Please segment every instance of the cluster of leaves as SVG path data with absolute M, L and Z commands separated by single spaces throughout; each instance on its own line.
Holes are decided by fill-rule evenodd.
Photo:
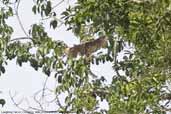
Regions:
M 50 0 L 44 1 L 46 0 L 36 0 L 35 3 L 35 4 L 32 8 L 33 13 L 36 14 L 40 14 L 43 19 L 45 17 L 52 18 L 50 23 L 50 27 L 51 26 L 55 29 L 57 27 L 58 23 L 57 19 L 55 18 L 56 16 L 56 12 L 53 11 L 53 9 L 52 4 Z
M 45 32 L 42 24 L 33 24 L 31 29 L 29 31 L 30 39 L 31 41 L 23 43 L 19 39 L 18 41 L 10 40 L 13 29 L 5 23 L 9 16 L 13 16 L 13 9 L 9 7 L 1 8 L 0 15 L 0 70 L 3 74 L 5 70 L 4 64 L 7 64 L 7 60 L 16 59 L 18 65 L 22 66 L 23 63 L 28 62 L 37 71 L 40 67 L 44 73 L 49 76 L 54 72 L 59 84 L 56 88 L 56 94 L 58 95 L 62 92 L 67 92 L 68 96 L 65 100 L 65 105 L 58 110 L 65 112 L 74 112 L 81 113 L 85 112 L 90 113 L 103 113 L 103 111 L 98 112 L 100 101 L 107 100 L 110 109 L 105 111 L 112 114 L 128 114 L 151 113 L 157 114 L 166 113 L 166 107 L 161 102 L 165 100 L 169 100 L 171 93 L 165 90 L 167 89 L 166 82 L 170 81 L 171 67 L 170 48 L 171 50 L 171 0 L 165 0 L 119 0 L 78 0 L 75 6 L 67 8 L 62 14 L 65 24 L 82 40 L 87 40 L 93 36 L 103 34 L 109 38 L 108 49 L 107 53 L 104 55 L 98 56 L 74 58 L 66 58 L 64 51 L 67 46 L 62 41 L 55 41 Z M 36 0 L 32 10 L 35 14 L 39 14 L 43 17 L 48 17 L 53 18 L 49 25 L 56 29 L 58 23 L 55 19 L 56 14 L 53 10 L 52 4 L 50 0 Z M 93 63 L 97 65 L 101 62 L 106 63 L 105 62 L 109 61 L 113 64 L 113 69 L 117 75 L 111 74 L 113 77 L 112 82 L 107 85 L 105 83 L 105 77 L 94 78 L 90 68 Z M 118 56 L 120 52 L 125 52 L 125 56 L 122 58 Z M 125 49 L 124 46 L 133 46 L 133 50 Z M 3 4 L 8 4 L 7 0 L 3 0 Z
M 5 69 L 4 65 L 7 64 L 6 61 L 6 57 L 4 55 L 4 51 L 5 51 L 11 36 L 12 32 L 13 32 L 13 28 L 7 25 L 5 21 L 7 19 L 11 16 L 13 16 L 13 12 L 12 8 L 8 6 L 9 7 L 1 7 L 0 12 L 0 76 L 3 73 L 5 73 Z M 4 99 L 0 99 L 0 104 L 3 106 L 5 104 L 5 100 Z M 8 1 L 3 1 L 5 5 L 6 3 L 7 5 Z
M 171 39 L 170 38 L 170 20 L 171 18 L 170 13 L 171 1 L 169 0 L 140 1 L 128 0 L 117 0 L 113 1 L 109 0 L 85 0 L 87 1 L 78 0 L 76 7 L 70 7 L 63 13 L 66 25 L 69 25 L 70 29 L 78 35 L 82 35 L 81 29 L 89 26 L 89 29 L 93 30 L 94 34 L 98 34 L 100 32 L 104 32 L 109 38 L 108 56 L 112 57 L 113 67 L 117 74 L 117 75 L 113 77 L 113 82 L 110 84 L 109 95 L 104 98 L 108 100 L 109 106 L 109 113 L 115 114 L 122 113 L 128 113 L 132 114 L 143 113 L 165 113 L 162 104 L 160 103 L 162 95 L 167 93 L 163 89 L 167 81 L 170 80 L 170 59 L 169 55 L 170 43 Z M 123 60 L 118 60 L 119 57 L 116 57 L 119 52 L 124 51 L 123 44 L 128 44 L 133 45 L 134 49 L 134 53 L 132 50 L 127 50 Z M 118 73 L 121 71 L 125 73 L 123 76 Z

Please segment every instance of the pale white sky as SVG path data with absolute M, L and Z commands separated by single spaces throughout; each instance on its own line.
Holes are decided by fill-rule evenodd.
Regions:
M 27 108 L 28 104 L 28 100 L 31 105 L 36 107 L 37 105 L 33 99 L 33 96 L 37 91 L 42 89 L 46 76 L 40 71 L 36 71 L 27 64 L 23 64 L 22 68 L 17 65 L 15 60 L 12 61 L 8 62 L 8 66 L 6 66 L 6 73 L 1 76 L 0 79 L 0 91 L 2 91 L 1 95 L 0 93 L 0 98 L 4 98 L 6 100 L 6 104 L 2 109 L 2 111 L 11 110 L 19 110 L 13 104 L 9 96 L 9 92 L 10 90 L 13 96 L 15 92 L 16 94 L 17 92 L 16 98 L 15 96 L 17 102 L 23 99 L 23 103 L 20 105 L 24 108 Z M 38 22 L 40 18 L 37 16 L 33 15 L 32 10 L 31 12 L 32 0 L 21 0 L 20 6 L 19 9 L 19 15 L 21 19 L 22 23 L 27 31 L 30 28 L 31 24 Z M 58 30 L 53 30 L 49 28 L 49 24 L 46 24 L 46 30 L 50 36 L 57 40 L 62 40 L 70 46 L 74 44 L 78 44 L 79 40 L 73 35 L 71 31 L 66 31 L 66 27 L 63 26 L 57 29 Z M 94 65 L 94 66 L 90 67 L 92 68 L 94 73 L 98 74 L 98 75 L 107 77 L 109 78 L 106 79 L 111 80 L 111 76 L 115 73 L 113 71 L 110 63 L 106 63 L 108 64 L 100 64 L 98 67 Z M 14 33 L 12 36 L 13 38 L 18 37 L 25 36 L 25 35 L 21 29 L 16 18 L 11 18 L 8 22 L 10 25 L 14 27 Z M 55 78 L 52 75 L 48 80 L 47 86 L 54 91 L 56 84 Z M 54 10 L 59 14 L 65 9 L 68 3 L 69 2 L 64 2 Z M 55 110 L 56 108 L 56 104 L 52 104 L 48 106 L 44 106 L 48 109 Z M 103 107 L 107 104 L 103 103 L 102 106 Z M 51 96 L 51 98 L 49 99 L 51 99 L 55 96 Z M 61 95 L 61 100 L 63 100 Z M 74 3 L 69 3 L 72 4 Z

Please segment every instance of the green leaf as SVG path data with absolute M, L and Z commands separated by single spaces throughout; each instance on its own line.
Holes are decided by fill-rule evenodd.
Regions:
M 46 66 L 43 67 L 43 72 L 48 76 L 50 76 L 51 73 L 50 68 L 49 68 Z
M 52 9 L 51 5 L 51 1 L 48 1 L 47 4 L 45 11 L 45 15 L 48 16 L 50 13 Z
M 37 8 L 35 4 L 32 8 L 33 13 L 36 14 Z
M 64 11 L 64 13 L 63 11 L 61 15 L 68 16 L 69 14 L 69 12 L 68 11 Z
M 50 23 L 50 28 L 52 26 L 54 30 L 56 28 L 58 23 L 57 20 L 52 20 Z
M 5 73 L 5 68 L 2 66 L 0 66 L 0 71 L 3 73 Z
M 3 99 L 0 99 L 0 103 L 2 106 L 3 107 L 6 103 L 7 102 Z

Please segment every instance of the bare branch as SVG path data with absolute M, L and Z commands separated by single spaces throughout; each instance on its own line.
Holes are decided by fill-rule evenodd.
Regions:
M 18 3 L 16 7 L 16 11 L 15 11 L 17 19 L 22 30 L 27 37 L 29 37 L 29 36 L 26 31 L 23 25 L 19 16 L 18 11 L 20 3 L 20 0 L 18 0 Z
M 60 102 L 58 97 L 56 97 L 56 99 L 57 103 L 60 108 L 63 108 L 62 104 Z
M 32 38 L 30 37 L 20 37 L 12 39 L 9 41 L 12 42 L 22 40 L 32 40 Z
M 61 0 L 61 1 L 57 3 L 57 4 L 52 7 L 52 9 L 54 9 L 64 2 L 64 0 Z
M 26 110 L 18 105 L 22 104 L 21 103 L 20 101 L 20 103 L 16 103 L 16 100 L 15 102 L 14 98 L 16 95 L 16 94 L 12 96 L 11 92 L 9 92 L 10 97 L 14 105 L 21 110 L 25 112 L 31 114 L 35 114 L 33 112 Z
M 43 110 L 43 107 L 41 103 L 37 98 L 37 95 L 43 90 L 39 90 L 41 91 L 36 92 L 34 96 L 34 99 L 36 103 L 40 106 L 41 110 Z
M 59 113 L 59 111 L 55 110 L 57 111 L 50 111 L 38 109 L 39 108 L 29 107 L 32 109 L 39 112 L 46 113 Z
M 90 70 L 92 69 L 89 69 L 90 76 L 91 74 L 93 78 L 97 78 L 98 76 L 94 73 Z
M 42 93 L 42 99 L 44 99 L 46 86 L 47 82 L 49 77 L 47 76 L 44 83 Z

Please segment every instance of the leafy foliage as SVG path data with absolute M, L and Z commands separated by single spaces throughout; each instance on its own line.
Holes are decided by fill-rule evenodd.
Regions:
M 59 94 L 65 91 L 68 95 L 65 100 L 65 106 L 59 108 L 59 111 L 68 112 L 85 113 L 98 113 L 121 114 L 134 114 L 147 113 L 159 114 L 166 113 L 169 109 L 164 105 L 164 101 L 170 102 L 170 95 L 171 95 L 169 87 L 170 86 L 171 62 L 170 54 L 171 44 L 171 0 L 77 0 L 77 2 L 74 6 L 70 6 L 61 14 L 66 26 L 68 26 L 68 30 L 72 30 L 79 39 L 83 42 L 95 38 L 93 37 L 103 35 L 108 37 L 107 53 L 102 55 L 76 58 L 68 57 L 66 61 L 64 52 L 67 47 L 62 41 L 54 41 L 44 29 L 44 24 L 33 24 L 29 31 L 29 37 L 30 41 L 24 43 L 18 39 L 19 40 L 12 40 L 11 35 L 14 29 L 5 23 L 9 16 L 13 16 L 13 9 L 6 4 L 10 4 L 10 2 L 6 0 L 2 0 L 2 2 L 5 6 L 1 7 L 0 14 L 0 70 L 2 74 L 6 71 L 4 65 L 7 64 L 7 60 L 16 59 L 18 65 L 22 66 L 22 63 L 27 62 L 37 71 L 40 67 L 47 76 L 51 76 L 51 72 L 55 72 L 55 78 L 57 78 L 59 84 L 56 88 L 56 96 L 61 95 Z M 49 25 L 54 29 L 58 26 L 58 21 L 56 18 L 56 14 L 53 10 L 53 5 L 50 0 L 34 0 L 35 4 L 32 8 L 33 14 L 40 14 L 41 17 L 47 17 L 51 19 Z M 113 78 L 111 83 L 106 84 L 105 81 L 107 77 L 95 77 L 90 69 L 90 65 L 98 65 L 100 62 L 105 63 L 109 60 L 113 65 L 113 69 L 117 74 L 110 74 Z M 104 100 L 108 101 L 109 110 L 99 112 L 99 103 Z M 32 49 L 36 50 L 35 53 L 30 52 Z M 123 57 L 119 56 L 120 53 L 124 53 Z M 132 49 L 125 48 L 127 47 L 132 47 Z

